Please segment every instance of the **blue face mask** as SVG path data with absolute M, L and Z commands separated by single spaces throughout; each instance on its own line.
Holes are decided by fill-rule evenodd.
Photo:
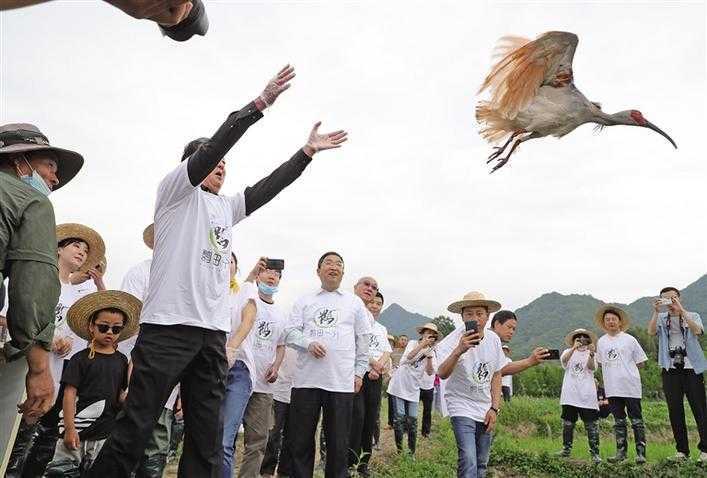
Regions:
M 271 286 L 265 283 L 261 282 L 258 283 L 258 288 L 259 292 L 267 296 L 271 296 L 278 292 L 278 286 Z
M 28 185 L 32 187 L 47 197 L 51 193 L 51 189 L 47 185 L 43 178 L 33 169 L 25 157 L 25 161 L 32 171 L 32 175 L 22 175 L 19 179 Z

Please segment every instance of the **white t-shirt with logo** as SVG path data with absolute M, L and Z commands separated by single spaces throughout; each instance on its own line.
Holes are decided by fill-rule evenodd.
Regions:
M 334 392 L 354 392 L 356 352 L 356 336 L 371 334 L 369 313 L 360 298 L 349 292 L 338 290 L 331 292 L 321 289 L 319 291 L 305 295 L 295 302 L 286 327 L 301 329 L 306 340 L 318 342 L 326 348 L 326 355 L 322 358 L 315 358 L 309 351 L 299 350 L 297 365 L 293 382 L 294 388 L 318 388 Z
M 434 380 L 434 374 L 428 375 L 426 371 L 426 366 L 427 360 L 425 357 L 429 349 L 424 349 L 413 358 L 410 353 L 417 347 L 419 342 L 416 340 L 410 340 L 407 345 L 401 357 L 400 364 L 390 380 L 387 391 L 388 394 L 408 401 L 415 402 L 419 401 L 420 390 L 423 378 L 426 375 Z
M 560 361 L 565 370 L 562 385 L 560 401 L 560 405 L 569 405 L 580 408 L 599 410 L 597 395 L 597 391 L 594 376 L 594 370 L 590 370 L 587 366 L 590 354 L 589 350 L 575 350 L 566 365 Z M 569 353 L 571 349 L 567 349 L 562 353 L 562 357 Z M 594 365 L 596 369 L 596 360 L 594 360 Z
M 229 339 L 236 333 L 242 321 L 242 311 L 248 301 L 253 300 L 256 306 L 256 317 L 262 303 L 259 297 L 256 286 L 250 282 L 245 282 L 241 287 L 237 294 L 230 294 L 231 308 L 231 332 L 228 336 Z M 255 322 L 249 333 L 243 340 L 236 353 L 236 361 L 242 361 L 248 369 L 250 376 L 252 385 L 255 386 L 256 368 L 252 341 L 248 338 L 254 333 L 255 327 Z
M 379 323 L 370 314 L 371 334 L 369 337 L 369 358 L 376 361 L 380 359 L 384 353 L 388 352 L 389 353 L 393 351 L 388 340 L 388 335 L 386 327 Z M 369 360 L 368 372 L 372 370 Z
M 277 380 L 273 385 L 272 391 L 273 395 L 273 399 L 283 403 L 289 404 L 291 400 L 292 379 L 296 368 L 298 352 L 294 349 L 290 347 L 286 347 L 285 351 L 285 355 L 279 371 Z
M 250 342 L 250 349 L 252 350 L 255 367 L 255 377 L 251 376 L 253 384 L 253 392 L 269 394 L 273 393 L 273 384 L 267 382 L 265 378 L 267 370 L 275 360 L 277 345 L 284 345 L 284 330 L 287 318 L 275 304 L 269 304 L 258 297 L 256 318 L 253 327 L 246 340 Z
M 178 324 L 229 332 L 231 327 L 229 296 L 229 268 L 232 240 L 232 227 L 246 217 L 244 196 L 240 193 L 231 197 L 214 195 L 190 184 L 187 169 L 188 161 L 184 161 L 167 175 L 159 185 L 155 209 L 155 237 L 149 289 L 141 314 L 141 322 L 162 325 L 174 325 Z
M 646 361 L 647 357 L 637 340 L 632 336 L 624 332 L 620 333 L 613 337 L 607 334 L 602 336 L 598 341 L 597 346 L 596 359 L 601 364 L 605 391 L 607 397 L 642 398 L 641 378 L 636 364 Z
M 468 417 L 478 422 L 483 422 L 488 411 L 492 405 L 491 386 L 493 375 L 501 370 L 507 359 L 501 348 L 501 342 L 498 336 L 494 333 L 485 332 L 484 337 L 478 345 L 469 349 L 461 356 L 451 374 L 446 381 L 444 389 L 444 398 L 448 415 Z M 456 329 L 443 339 L 437 347 L 438 363 L 443 363 L 457 346 L 461 336 L 466 330 L 463 326 Z
M 513 384 L 513 380 L 512 382 L 513 376 L 511 375 L 504 375 L 506 376 L 502 376 L 502 386 L 510 388 L 509 389 L 512 396 Z M 501 366 L 501 370 L 506 365 L 512 362 L 511 358 L 507 356 L 506 357 L 504 352 L 505 360 L 505 361 Z

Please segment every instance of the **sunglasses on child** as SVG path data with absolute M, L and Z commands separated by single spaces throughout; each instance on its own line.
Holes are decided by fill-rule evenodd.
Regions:
M 100 333 L 104 334 L 108 333 L 109 329 L 114 335 L 119 335 L 125 327 L 122 325 L 113 325 L 113 326 L 106 324 L 94 324 Z

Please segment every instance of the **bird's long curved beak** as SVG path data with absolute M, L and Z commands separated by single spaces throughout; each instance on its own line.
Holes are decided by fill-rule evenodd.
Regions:
M 655 125 L 648 121 L 646 121 L 644 127 L 651 129 L 656 132 L 663 136 L 665 138 L 673 145 L 675 149 L 677 149 L 677 145 L 676 144 L 670 136 Z

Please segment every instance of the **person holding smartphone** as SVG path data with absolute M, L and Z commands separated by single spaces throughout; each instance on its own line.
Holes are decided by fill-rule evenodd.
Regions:
M 665 287 L 660 292 L 660 297 L 654 300 L 652 316 L 648 324 L 648 335 L 658 336 L 658 362 L 661 368 L 663 388 L 668 408 L 671 425 L 676 445 L 676 459 L 683 460 L 689 457 L 689 445 L 683 401 L 686 396 L 695 420 L 700 439 L 698 446 L 700 452 L 699 461 L 707 463 L 707 403 L 704 382 L 704 372 L 707 368 L 707 362 L 698 338 L 704 334 L 702 320 L 699 314 L 686 311 L 681 302 L 679 289 L 672 287 Z
M 443 397 L 452 426 L 458 450 L 458 467 L 457 476 L 461 478 L 483 478 L 486 474 L 490 452 L 492 433 L 495 427 L 501 401 L 501 370 L 506 361 L 499 336 L 484 329 L 490 314 L 502 308 L 499 302 L 486 299 L 484 295 L 478 292 L 470 292 L 461 299 L 447 306 L 450 312 L 460 314 L 464 325 L 457 328 L 441 341 L 437 347 L 437 353 L 440 364 L 437 369 L 440 379 L 446 380 Z
M 563 431 L 563 448 L 558 454 L 563 457 L 569 457 L 572 449 L 574 428 L 578 417 L 581 417 L 586 429 L 591 457 L 593 462 L 597 463 L 601 462 L 599 451 L 599 432 L 597 424 L 599 409 L 594 373 L 596 368 L 595 350 L 596 336 L 593 332 L 580 328 L 569 333 L 565 339 L 565 343 L 570 347 L 563 352 L 560 359 L 564 372 L 560 401 L 562 409 Z
M 394 409 L 393 427 L 396 446 L 400 453 L 403 449 L 403 438 L 407 431 L 409 454 L 414 455 L 416 447 L 417 429 L 417 411 L 422 381 L 425 375 L 434 376 L 434 346 L 439 336 L 437 326 L 433 323 L 427 323 L 416 329 L 420 336 L 420 340 L 409 340 L 403 354 L 398 369 L 391 379 L 387 392 L 392 398 Z

